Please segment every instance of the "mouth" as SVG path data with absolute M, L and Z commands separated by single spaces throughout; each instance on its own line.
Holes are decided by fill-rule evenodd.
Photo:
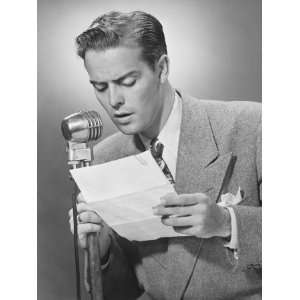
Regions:
M 125 113 L 115 113 L 114 116 L 115 118 L 120 119 L 125 118 L 133 114 L 131 113 L 127 113 L 123 112 Z
M 134 114 L 132 113 L 124 113 L 126 112 L 118 113 L 120 112 L 114 114 L 115 121 L 116 119 L 118 123 L 122 124 L 129 123 L 130 121 L 130 117 Z

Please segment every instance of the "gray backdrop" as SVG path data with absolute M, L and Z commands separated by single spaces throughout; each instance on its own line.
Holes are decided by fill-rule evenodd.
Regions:
M 75 281 L 72 237 L 69 229 L 67 212 L 71 205 L 72 186 L 68 179 L 65 149 L 65 145 L 60 132 L 60 123 L 64 116 L 83 109 L 98 110 L 104 118 L 104 137 L 116 130 L 97 102 L 80 59 L 75 56 L 74 38 L 87 27 L 94 18 L 103 13 L 112 10 L 130 11 L 140 9 L 151 13 L 163 23 L 171 64 L 170 80 L 173 85 L 194 96 L 210 99 L 232 99 L 261 101 L 261 0 L 204 0 L 132 1 L 112 0 L 108 1 L 38 0 L 38 184 L 38 214 L 37 218 L 38 232 L 38 300 L 75 299 Z

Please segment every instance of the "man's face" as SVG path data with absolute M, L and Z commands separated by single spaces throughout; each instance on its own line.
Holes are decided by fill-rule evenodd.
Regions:
M 163 102 L 160 95 L 161 83 L 159 79 L 159 71 L 151 69 L 147 63 L 141 58 L 141 48 L 118 47 L 101 51 L 87 50 L 85 57 L 85 66 L 90 78 L 90 81 L 94 87 L 96 96 L 98 100 L 104 108 L 116 126 L 125 134 L 133 134 L 140 133 L 150 137 L 159 130 L 159 123 Z

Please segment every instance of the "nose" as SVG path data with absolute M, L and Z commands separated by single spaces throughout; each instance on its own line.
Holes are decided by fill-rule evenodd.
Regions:
M 109 99 L 109 103 L 114 109 L 118 109 L 123 103 L 124 105 L 124 98 L 118 87 L 114 85 L 110 85 L 109 88 L 109 96 L 108 94 Z

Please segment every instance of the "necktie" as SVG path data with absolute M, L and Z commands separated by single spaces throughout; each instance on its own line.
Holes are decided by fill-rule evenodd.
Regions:
M 163 159 L 162 157 L 164 146 L 157 138 L 154 138 L 151 142 L 150 146 L 150 150 L 152 155 L 164 174 L 171 184 L 175 184 L 175 181 L 167 165 Z

